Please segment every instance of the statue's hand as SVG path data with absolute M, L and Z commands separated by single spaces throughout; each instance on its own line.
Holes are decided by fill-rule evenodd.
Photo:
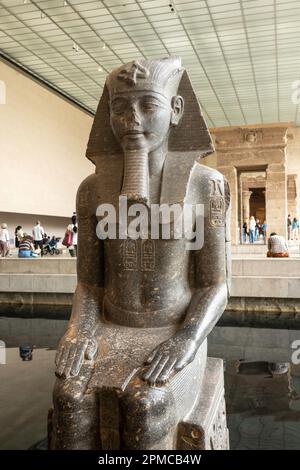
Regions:
M 182 330 L 179 331 L 172 337 L 155 348 L 145 362 L 148 366 L 142 377 L 145 380 L 151 385 L 163 385 L 170 379 L 171 375 L 182 369 L 191 362 L 194 358 L 198 348 L 195 340 L 186 337 L 186 332 Z
M 58 349 L 55 360 L 56 368 L 55 375 L 60 378 L 67 378 L 71 376 L 77 376 L 81 368 L 84 359 L 91 360 L 93 359 L 97 351 L 97 342 L 93 335 L 89 335 L 86 333 L 78 331 L 77 328 L 73 327 L 67 331 L 61 340 Z

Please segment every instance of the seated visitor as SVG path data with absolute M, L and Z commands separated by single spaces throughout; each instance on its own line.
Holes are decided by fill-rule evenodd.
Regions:
M 23 258 L 38 257 L 38 254 L 34 252 L 33 238 L 30 236 L 25 234 L 22 240 L 20 241 L 19 246 L 19 252 L 18 256 L 19 258 Z
M 268 240 L 268 248 L 267 257 L 289 257 L 288 245 L 284 237 L 276 234 L 277 233 L 273 232 Z

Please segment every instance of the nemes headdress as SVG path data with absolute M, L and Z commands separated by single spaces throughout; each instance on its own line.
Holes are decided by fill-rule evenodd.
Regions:
M 181 66 L 181 57 L 174 56 L 155 60 L 148 60 L 142 59 L 133 61 L 114 70 L 108 75 L 101 99 L 99 103 L 90 135 L 86 155 L 96 166 L 105 158 L 112 154 L 121 154 L 121 150 L 114 136 L 110 125 L 109 108 L 109 101 L 115 95 L 137 90 L 141 91 L 146 90 L 161 94 L 167 98 L 171 98 L 176 95 L 182 96 L 185 102 L 184 114 L 178 126 L 171 131 L 169 138 L 169 152 L 198 152 L 199 157 L 204 156 L 214 151 L 210 135 L 198 102 L 187 73 Z
M 177 94 L 178 87 L 184 70 L 181 66 L 181 59 L 178 57 L 172 57 L 159 60 L 136 60 L 128 64 L 122 66 L 115 70 L 107 77 L 106 84 L 109 92 L 110 98 L 117 94 L 127 93 L 131 91 L 152 91 L 160 94 L 166 97 L 171 97 Z

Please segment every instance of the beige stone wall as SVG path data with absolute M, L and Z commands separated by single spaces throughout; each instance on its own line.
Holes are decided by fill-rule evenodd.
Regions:
M 0 192 L 0 211 L 5 212 L 46 215 L 58 217 L 70 217 L 75 209 L 75 197 L 78 186 L 85 177 L 94 171 L 94 167 L 85 157 L 85 151 L 92 123 L 92 117 L 7 64 L 0 60 L 0 79 L 6 84 L 6 104 L 0 104 L 0 173 L 1 177 Z
M 290 175 L 296 175 L 296 188 L 297 194 L 296 215 L 300 216 L 300 128 L 289 128 L 287 136 L 288 136 L 287 143 L 287 173 Z

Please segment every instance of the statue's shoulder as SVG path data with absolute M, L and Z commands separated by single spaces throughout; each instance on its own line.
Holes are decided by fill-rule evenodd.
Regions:
M 95 189 L 96 185 L 96 174 L 91 174 L 80 183 L 77 193 L 76 201 L 77 211 L 78 215 L 86 213 L 95 214 L 95 208 L 97 204 L 96 191 Z
M 199 186 L 199 190 L 202 198 L 211 196 L 216 195 L 220 196 L 220 195 L 224 196 L 226 205 L 226 212 L 228 208 L 230 203 L 230 190 L 228 182 L 226 178 L 222 173 L 215 169 L 199 163 L 195 164 L 195 176 L 197 180 L 197 186 Z
M 93 173 L 84 179 L 80 184 L 78 190 L 78 194 L 85 192 L 87 192 L 90 190 L 94 189 L 96 185 L 96 173 Z
M 216 180 L 224 181 L 225 179 L 224 175 L 217 170 L 206 165 L 201 164 L 197 162 L 196 166 L 195 167 L 197 175 L 201 180 L 201 181 L 205 181 Z

